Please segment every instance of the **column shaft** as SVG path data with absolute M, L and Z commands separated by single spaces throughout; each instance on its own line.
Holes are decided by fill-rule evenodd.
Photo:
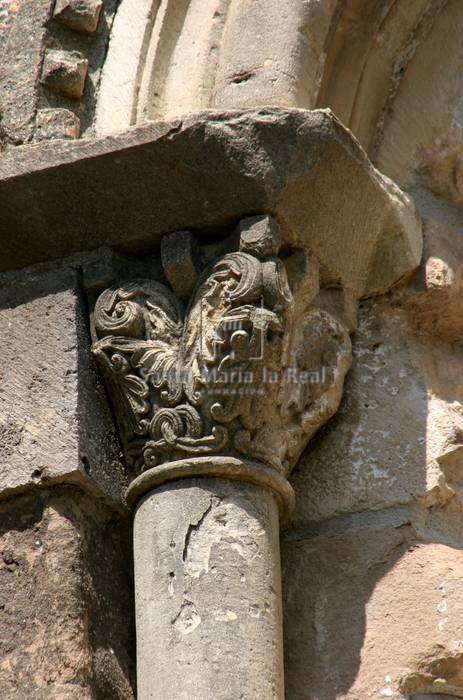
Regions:
M 218 478 L 200 477 L 169 483 L 147 493 L 138 504 L 135 516 L 134 539 L 138 659 L 138 700 L 280 700 L 284 699 L 282 631 L 281 587 L 278 507 L 273 492 L 261 486 Z

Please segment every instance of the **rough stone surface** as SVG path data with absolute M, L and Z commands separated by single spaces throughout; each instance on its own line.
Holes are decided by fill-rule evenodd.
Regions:
M 344 400 L 336 417 L 315 439 L 301 459 L 292 479 L 298 496 L 298 519 L 321 520 L 349 512 L 397 506 L 418 501 L 430 507 L 451 505 L 454 510 L 461 509 L 461 451 L 463 418 L 461 407 L 463 396 L 459 379 L 460 367 L 452 345 L 444 339 L 443 328 L 439 338 L 416 331 L 416 324 L 422 326 L 425 319 L 441 318 L 443 327 L 449 320 L 431 303 L 424 307 L 420 299 L 426 293 L 405 288 L 385 302 L 366 302 L 361 305 L 358 330 L 353 345 L 353 367 L 346 383 Z
M 244 219 L 238 224 L 237 230 L 240 236 L 240 250 L 246 253 L 257 254 L 260 256 L 269 256 L 277 254 L 281 246 L 281 231 L 276 221 L 272 218 L 262 216 L 260 217 L 252 217 Z
M 54 9 L 54 17 L 67 27 L 73 30 L 82 32 L 88 34 L 92 34 L 96 31 L 103 3 L 102 0 L 57 0 Z
M 463 601 L 461 596 L 462 552 L 432 541 L 418 541 L 411 527 L 406 524 L 393 528 L 372 527 L 345 533 L 327 533 L 314 539 L 285 541 L 282 546 L 286 658 L 286 699 L 305 700 L 310 696 L 323 700 L 341 699 L 389 698 L 402 700 L 431 693 L 445 693 L 447 697 L 460 697 L 463 693 L 463 678 L 461 674 Z
M 43 109 L 38 111 L 36 123 L 36 132 L 35 137 L 37 141 L 58 138 L 64 138 L 75 139 L 79 137 L 80 133 L 80 121 L 74 113 L 66 109 Z
M 4 269 L 101 245 L 155 246 L 161 233 L 184 228 L 216 230 L 254 212 L 273 213 L 282 227 L 284 237 L 290 244 L 308 247 L 317 256 L 332 285 L 344 285 L 358 296 L 387 289 L 418 265 L 421 255 L 421 228 L 411 203 L 392 183 L 376 172 L 352 137 L 328 111 L 270 110 L 254 112 L 195 115 L 186 119 L 137 128 L 119 136 L 89 141 L 69 142 L 18 149 L 0 159 L 0 195 L 6 204 L 0 215 L 0 227 L 15 242 L 5 246 L 1 264 Z M 35 241 L 33 246 L 23 244 L 24 239 Z M 175 168 L 166 167 L 166 163 L 175 163 Z
M 407 285 L 379 301 L 360 303 L 358 331 L 353 338 L 354 359 L 340 411 L 312 442 L 292 477 L 298 504 L 297 517 L 283 544 L 286 648 L 286 697 L 290 700 L 387 698 L 413 700 L 462 697 L 461 559 L 462 531 L 463 436 L 461 268 L 462 251 L 461 112 L 461 43 L 458 38 L 463 19 L 461 2 L 348 3 L 340 14 L 327 45 L 327 67 L 318 104 L 330 106 L 354 132 L 379 168 L 411 192 L 425 221 L 423 264 Z
M 102 77 L 96 109 L 95 129 L 98 134 L 107 134 L 125 130 L 134 123 L 137 103 L 140 89 L 140 63 L 146 55 L 147 36 L 151 34 L 153 15 L 159 5 L 155 0 L 123 0 L 118 4 L 107 53 L 103 67 Z
M 298 519 L 322 520 L 343 513 L 402 504 L 423 496 L 437 486 L 438 472 L 432 477 L 426 470 L 426 448 L 428 424 L 428 396 L 424 368 L 419 369 L 419 348 L 413 346 L 407 332 L 407 326 L 397 309 L 391 309 L 388 304 L 368 301 L 361 304 L 358 327 L 353 344 L 353 365 L 346 382 L 345 395 L 338 414 L 312 442 L 300 461 L 292 480 L 297 492 Z
M 463 286 L 463 270 L 461 264 L 463 253 L 463 239 L 450 225 L 429 217 L 426 221 L 424 231 L 424 259 L 420 274 L 415 278 L 413 286 L 403 299 L 407 319 L 414 330 L 430 342 L 433 338 L 449 344 L 460 342 L 463 334 L 463 301 L 461 293 Z
M 72 111 L 80 121 L 83 133 L 91 129 L 99 87 L 101 69 L 106 55 L 107 43 L 117 3 L 116 0 L 104 0 L 103 4 L 97 0 L 65 0 L 56 4 L 51 0 L 38 0 L 31 3 L 27 0 L 0 0 L 0 56 L 2 68 L 0 75 L 0 145 L 10 146 L 32 142 L 40 139 L 36 118 L 38 109 L 66 109 Z M 77 52 L 88 64 L 88 74 L 83 95 L 80 99 L 80 84 L 70 89 L 69 80 L 59 79 L 60 87 L 59 92 L 47 89 L 41 82 L 42 70 L 45 56 L 49 51 L 70 54 Z M 57 132 L 51 138 L 61 138 L 62 134 Z M 56 7 L 59 16 L 52 15 Z M 54 74 L 55 86 L 57 78 L 55 69 Z
M 8 35 L 9 31 L 14 20 L 15 14 L 18 9 L 17 3 L 13 0 L 1 0 L 0 5 L 0 36 L 1 40 L 0 45 L 3 46 L 5 45 Z
M 11 700 L 134 700 L 134 625 L 131 589 L 131 557 L 130 524 L 114 514 L 101 502 L 95 501 L 77 490 L 66 488 L 59 488 L 16 498 L 0 504 L 0 682 L 2 696 Z
M 445 3 L 434 3 L 434 8 L 425 15 L 415 37 L 415 49 L 403 63 L 399 89 L 394 94 L 393 108 L 384 117 L 375 155 L 379 168 L 388 174 L 403 187 L 408 187 L 418 180 L 424 179 L 427 187 L 443 199 L 461 206 L 462 202 L 461 195 L 463 184 L 461 180 L 462 165 L 461 144 L 461 100 L 463 85 L 462 71 L 463 51 L 459 40 L 461 24 L 463 20 L 462 7 L 456 0 Z M 428 106 L 423 119 L 423 105 Z
M 38 0 L 31 3 L 26 0 L 16 0 L 7 3 L 6 10 L 7 25 L 1 36 L 0 53 L 2 69 L 0 76 L 0 116 L 6 142 L 16 144 L 30 141 L 33 135 L 38 98 L 37 84 L 41 69 L 46 40 L 46 24 L 50 16 L 53 3 L 52 0 Z M 5 12 L 4 2 L 2 8 Z
M 76 52 L 51 50 L 46 52 L 42 72 L 42 81 L 45 86 L 50 89 L 73 99 L 79 99 L 83 95 L 88 68 L 88 61 L 80 54 Z
M 120 450 L 106 403 L 106 397 L 90 355 L 90 340 L 86 323 L 86 311 L 77 271 L 69 268 L 42 273 L 29 270 L 4 279 L 0 294 L 0 339 L 3 349 L 3 360 L 0 372 L 0 450 L 2 466 L 0 477 L 0 491 L 3 497 L 14 489 L 45 485 L 56 480 L 80 481 L 99 488 L 110 497 L 120 500 L 124 477 L 119 458 Z M 108 464 L 113 464 L 114 472 L 108 473 Z
M 193 479 L 166 486 L 150 493 L 140 502 L 135 515 L 134 544 L 136 592 L 138 700 L 228 700 L 242 698 L 257 700 L 283 700 L 283 682 L 281 590 L 279 556 L 279 529 L 277 505 L 272 495 L 260 487 L 214 479 Z
M 178 231 L 163 237 L 161 241 L 161 256 L 164 272 L 173 290 L 180 299 L 187 301 L 190 297 L 196 284 L 201 268 L 201 254 L 194 236 L 188 231 Z

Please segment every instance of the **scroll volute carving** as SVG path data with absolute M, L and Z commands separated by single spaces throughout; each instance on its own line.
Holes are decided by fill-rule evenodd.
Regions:
M 296 251 L 285 260 L 280 257 L 280 232 L 277 223 L 268 216 L 242 220 L 240 227 L 240 249 L 223 256 L 199 277 L 186 309 L 168 286 L 146 279 L 133 280 L 114 286 L 100 295 L 95 308 L 95 330 L 99 339 L 92 347 L 106 381 L 118 423 L 129 469 L 133 476 L 165 462 L 200 455 L 228 455 L 262 462 L 288 474 L 311 436 L 338 409 L 344 378 L 351 361 L 350 339 L 342 324 L 328 313 L 314 307 L 312 303 L 318 291 L 318 267 L 304 251 Z

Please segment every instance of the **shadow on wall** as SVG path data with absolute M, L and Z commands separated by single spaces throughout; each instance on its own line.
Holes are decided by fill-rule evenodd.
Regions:
M 358 677 L 366 634 L 366 608 L 377 582 L 393 568 L 407 549 L 412 539 L 410 527 L 404 526 L 387 530 L 373 529 L 341 535 L 326 535 L 310 540 L 283 544 L 286 672 L 286 700 L 335 700 L 341 697 L 365 697 L 372 691 L 372 683 L 364 686 L 365 695 L 348 694 Z M 385 609 L 382 624 L 388 625 L 387 613 Z

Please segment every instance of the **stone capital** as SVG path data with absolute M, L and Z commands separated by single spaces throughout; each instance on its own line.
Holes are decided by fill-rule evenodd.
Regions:
M 94 320 L 97 342 L 92 346 L 109 390 L 131 476 L 136 479 L 151 469 L 168 476 L 167 464 L 189 459 L 188 476 L 196 474 L 191 458 L 222 457 L 229 464 L 254 463 L 287 477 L 313 433 L 335 413 L 341 398 L 344 378 L 351 362 L 351 343 L 346 329 L 334 316 L 312 304 L 319 291 L 319 269 L 316 260 L 303 250 L 287 250 L 282 246 L 279 225 L 270 216 L 260 216 L 241 220 L 235 233 L 236 249 L 222 255 L 198 275 L 190 299 L 184 304 L 172 289 L 184 286 L 184 269 L 194 272 L 194 263 L 166 268 L 171 287 L 145 278 L 120 283 L 103 292 L 96 303 Z M 169 261 L 175 258 L 175 251 L 169 250 L 169 238 L 174 246 L 184 242 L 176 257 L 189 254 L 183 236 L 166 236 L 162 257 Z M 252 480 L 253 470 L 240 468 L 244 480 Z M 204 472 L 204 461 L 198 471 Z

